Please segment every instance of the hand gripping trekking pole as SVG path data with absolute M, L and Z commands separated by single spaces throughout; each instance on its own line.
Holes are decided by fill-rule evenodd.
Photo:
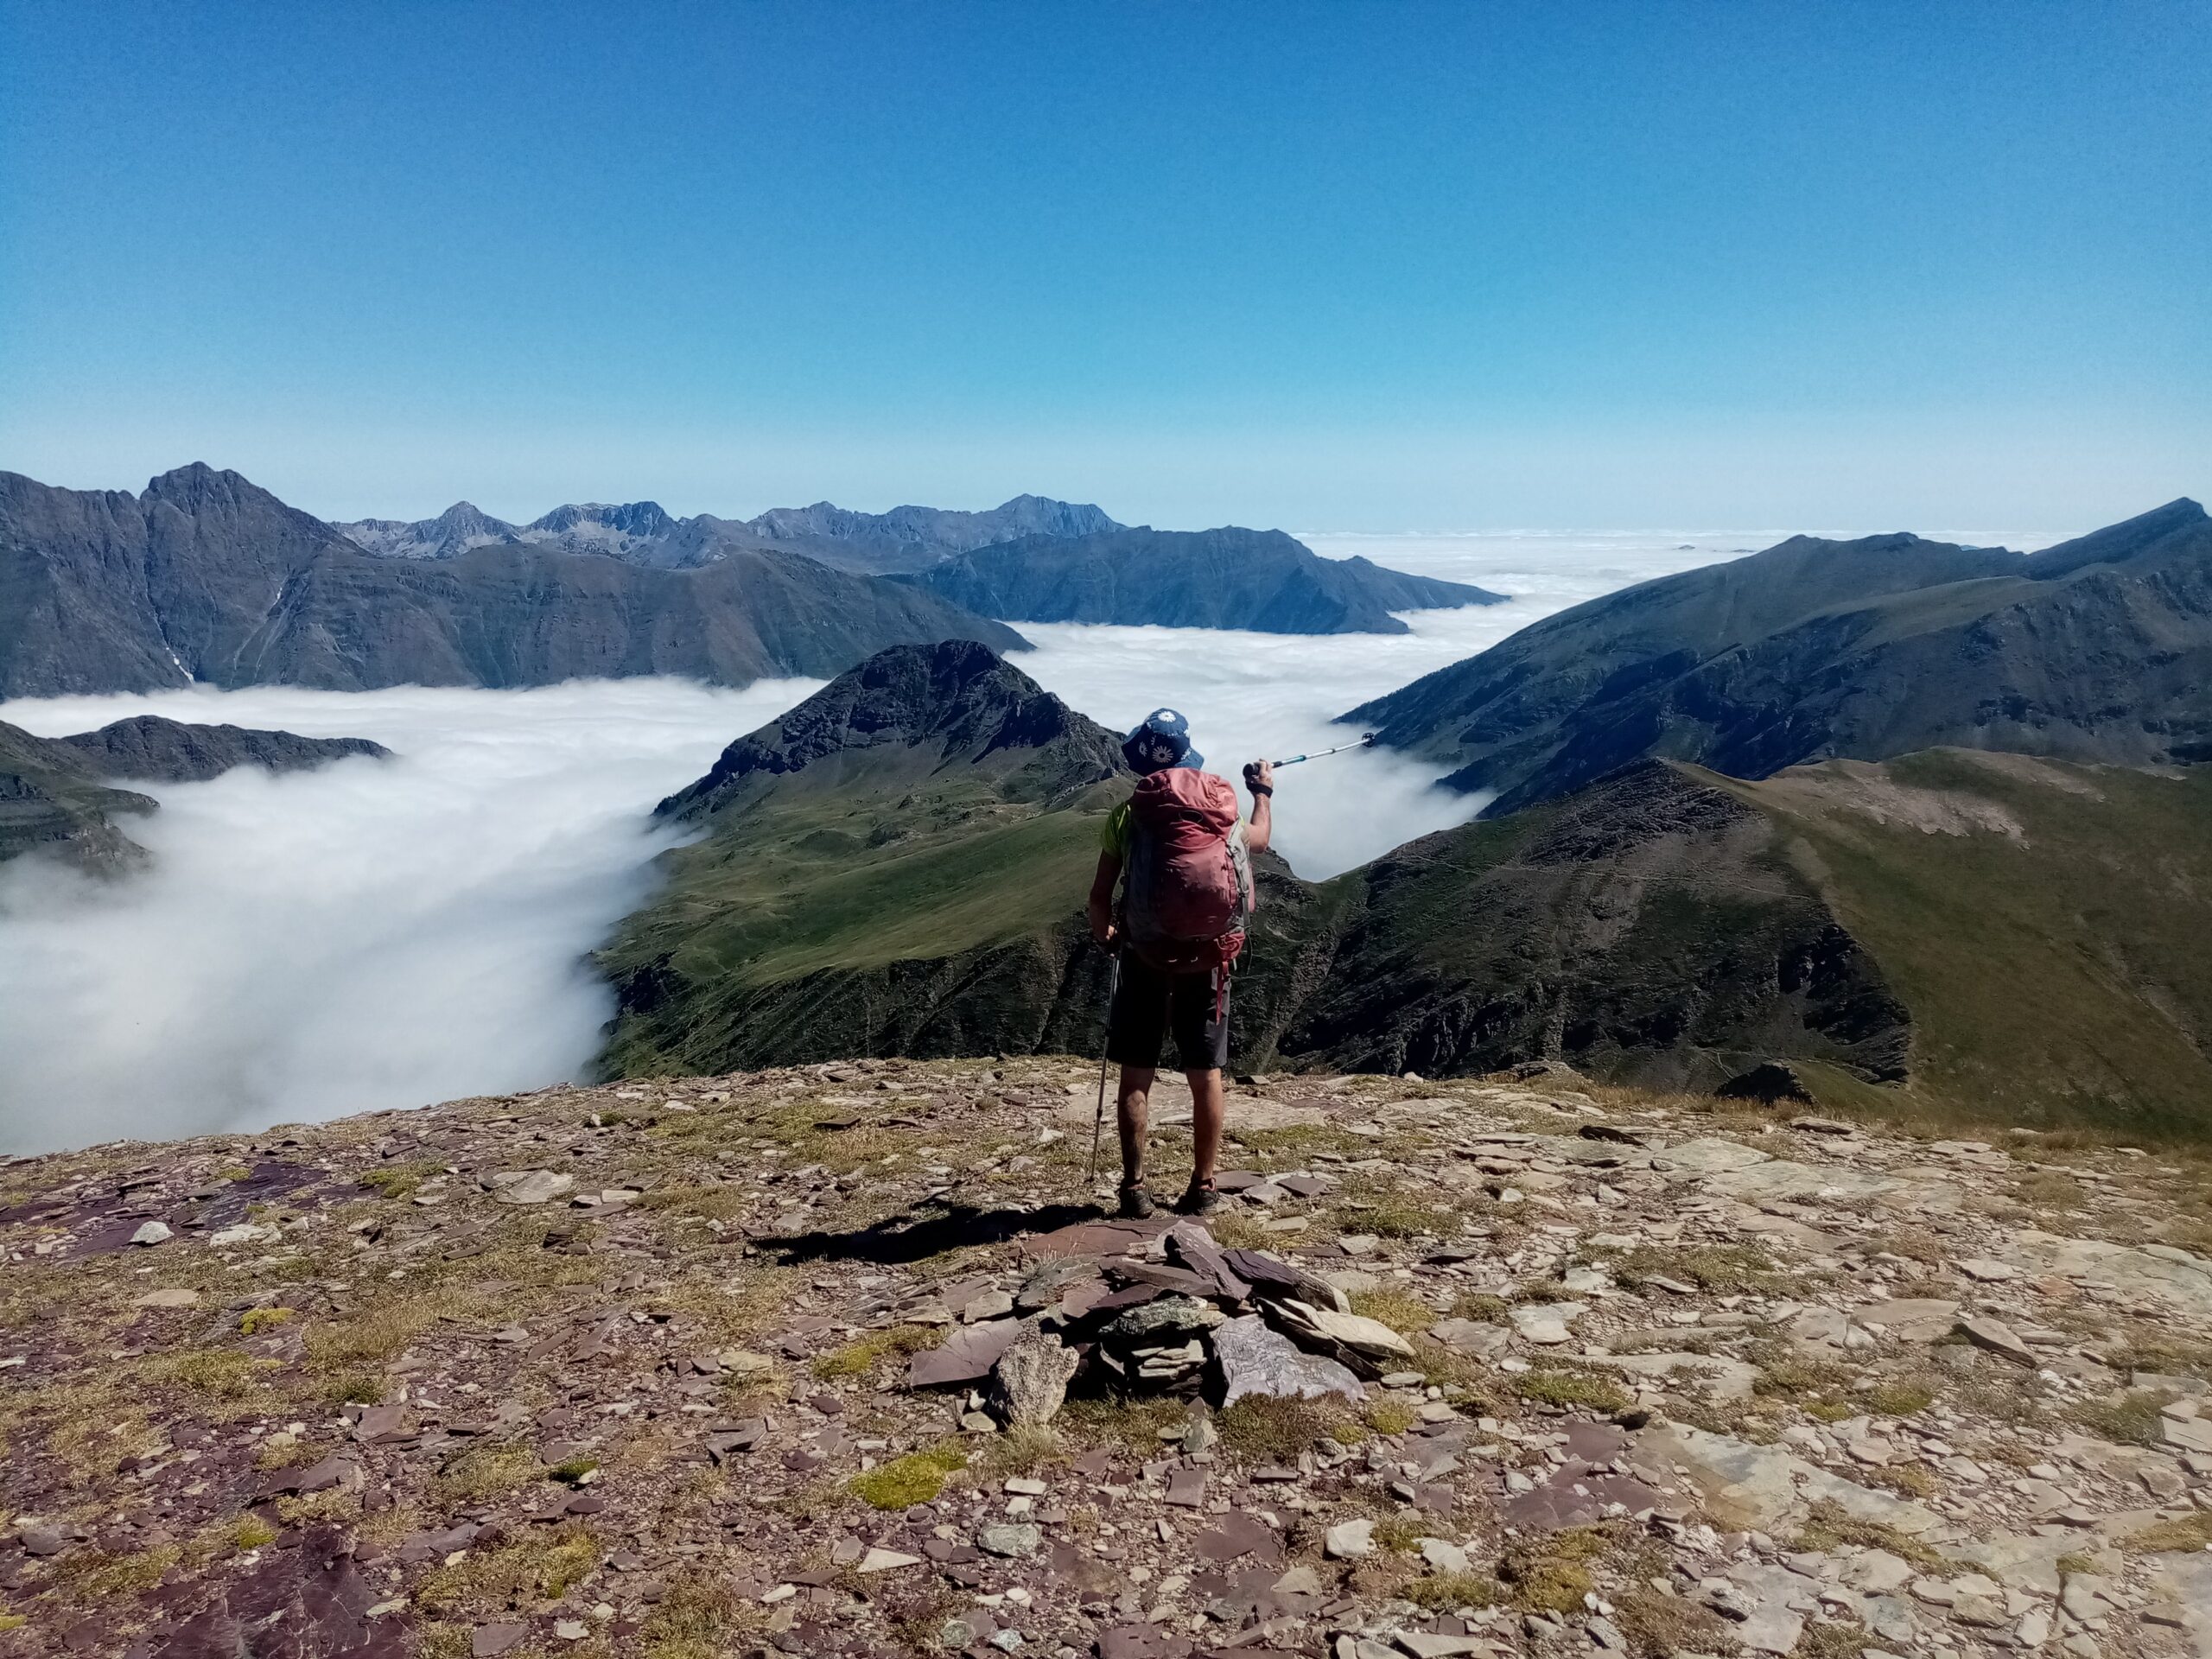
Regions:
M 1109 986 L 1106 1021 L 1107 1035 L 1103 1042 L 1096 1107 L 1094 1118 L 1094 1131 L 1090 1156 L 1089 1189 L 1095 1193 L 1096 1184 L 1096 1170 L 1100 1147 L 1108 1071 L 1107 1050 L 1110 1046 L 1111 1010 L 1117 993 L 1120 964 L 1118 950 L 1109 945 Z
M 1321 751 L 1273 761 L 1269 763 L 1273 767 L 1280 768 L 1357 748 L 1370 747 L 1376 742 L 1377 734 L 1370 732 L 1363 734 L 1358 741 Z

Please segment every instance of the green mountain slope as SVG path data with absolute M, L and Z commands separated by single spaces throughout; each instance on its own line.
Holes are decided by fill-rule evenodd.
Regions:
M 708 1070 L 866 1052 L 953 1053 L 1069 1046 L 1070 1023 L 1095 1019 L 1104 963 L 1084 942 L 1078 920 L 1104 811 L 1117 798 L 1118 741 L 978 645 L 954 642 L 882 652 L 764 729 L 733 744 L 706 778 L 661 804 L 662 816 L 702 827 L 705 838 L 668 855 L 669 885 L 600 957 L 619 990 L 620 1011 L 607 1063 L 618 1071 Z
M 1713 776 L 1711 785 L 1758 809 L 1784 831 L 1786 851 L 1880 968 L 1912 1021 L 1910 1094 L 1931 1110 L 1943 1103 L 2024 1124 L 2090 1120 L 2201 1137 L 2212 1123 L 2212 771 L 2195 767 L 2173 775 L 1962 751 L 1935 751 L 1877 766 L 1841 761 L 1785 772 L 1755 785 Z

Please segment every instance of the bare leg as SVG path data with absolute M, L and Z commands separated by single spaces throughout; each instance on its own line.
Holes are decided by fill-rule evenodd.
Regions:
M 1156 1075 L 1153 1067 L 1121 1067 L 1117 1101 L 1117 1128 L 1122 1158 L 1122 1185 L 1127 1187 L 1143 1185 L 1147 1132 L 1148 1093 Z
M 1223 1076 L 1218 1068 L 1185 1073 L 1193 1102 L 1194 1187 L 1208 1185 L 1214 1180 L 1224 1131 L 1225 1109 Z

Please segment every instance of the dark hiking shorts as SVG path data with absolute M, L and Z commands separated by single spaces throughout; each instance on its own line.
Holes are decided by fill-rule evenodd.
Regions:
M 1147 964 L 1130 950 L 1121 955 L 1119 983 L 1110 1010 L 1106 1055 L 1114 1065 L 1156 1069 L 1160 1063 L 1165 1038 L 1173 1036 L 1175 1069 L 1185 1071 L 1224 1068 L 1229 1052 L 1229 1001 L 1224 986 L 1217 1018 L 1217 995 L 1211 971 L 1171 975 Z

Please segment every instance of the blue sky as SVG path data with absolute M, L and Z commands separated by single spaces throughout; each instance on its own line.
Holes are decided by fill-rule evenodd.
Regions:
M 2212 485 L 2212 9 L 2204 4 L 67 4 L 0 0 L 0 466 L 73 486 L 127 487 L 187 459 L 232 466 L 322 515 L 427 515 L 460 495 L 518 518 L 566 499 L 654 497 L 676 512 L 748 512 L 784 502 L 985 504 L 1024 489 L 1096 500 L 1129 521 L 1383 529 L 1683 525 L 1821 530 L 2087 527 Z

